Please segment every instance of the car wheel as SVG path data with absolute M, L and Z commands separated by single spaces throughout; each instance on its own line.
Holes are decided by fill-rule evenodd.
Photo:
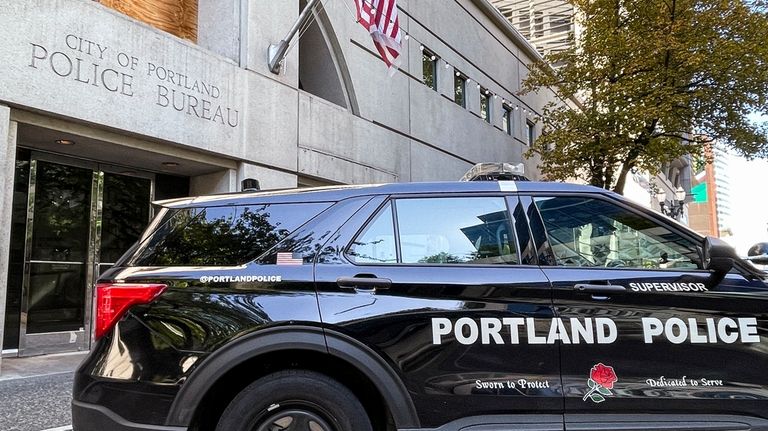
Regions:
M 217 426 L 216 431 L 373 431 L 364 407 L 350 390 L 338 382 L 320 373 L 302 370 L 288 370 L 264 376 L 248 386 L 234 398 L 222 415 Z

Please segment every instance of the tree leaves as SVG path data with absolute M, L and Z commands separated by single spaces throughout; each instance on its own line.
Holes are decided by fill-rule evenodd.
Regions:
M 549 179 L 581 178 L 596 186 L 622 191 L 629 170 L 637 168 L 656 173 L 661 165 L 687 154 L 701 157 L 706 146 L 716 141 L 747 157 L 768 157 L 768 139 L 765 128 L 750 122 L 747 116 L 752 113 L 768 114 L 768 21 L 764 1 L 713 0 L 573 0 L 580 26 L 579 39 L 573 48 L 547 56 L 547 62 L 534 63 L 523 85 L 523 93 L 551 87 L 564 102 L 547 104 L 542 112 L 543 132 L 528 154 L 541 156 L 541 168 Z M 554 71 L 548 64 L 564 63 Z

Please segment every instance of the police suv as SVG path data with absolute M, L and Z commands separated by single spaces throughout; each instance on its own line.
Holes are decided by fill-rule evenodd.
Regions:
M 768 430 L 768 287 L 765 273 L 738 259 L 731 249 L 718 240 L 701 237 L 669 219 L 638 206 L 613 193 L 588 186 L 520 181 L 482 181 L 474 182 L 418 183 L 232 194 L 167 201 L 140 240 L 96 285 L 95 347 L 76 374 L 73 405 L 74 431 L 266 431 L 289 430 L 329 431 L 652 430 Z

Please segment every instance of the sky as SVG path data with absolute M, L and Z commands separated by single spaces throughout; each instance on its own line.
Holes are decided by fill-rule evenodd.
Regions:
M 757 159 L 749 161 L 741 157 L 729 156 L 727 172 L 729 178 L 731 190 L 731 219 L 729 224 L 733 232 L 733 237 L 722 238 L 733 246 L 740 255 L 746 256 L 749 248 L 759 242 L 768 242 L 768 160 L 762 159 Z M 768 122 L 768 117 L 755 113 L 748 118 L 754 123 L 760 124 Z
M 722 238 L 734 246 L 740 255 L 746 255 L 749 248 L 757 242 L 768 242 L 768 160 L 761 159 L 749 161 L 743 158 L 732 156 L 727 169 L 730 178 L 731 192 L 731 220 L 730 224 L 734 236 L 727 238 Z

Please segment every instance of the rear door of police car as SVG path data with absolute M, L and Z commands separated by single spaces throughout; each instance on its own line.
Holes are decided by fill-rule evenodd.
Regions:
M 432 428 L 468 416 L 476 417 L 463 425 L 494 424 L 495 429 L 520 429 L 512 424 L 528 419 L 538 423 L 536 430 L 562 430 L 562 397 L 558 351 L 555 345 L 529 343 L 528 334 L 552 319 L 551 286 L 534 260 L 524 215 L 518 211 L 511 218 L 510 211 L 518 207 L 517 196 L 500 193 L 393 196 L 375 207 L 357 213 L 325 248 L 316 265 L 316 277 L 322 319 L 328 330 L 339 331 L 364 343 L 377 352 L 397 371 L 411 395 L 423 427 Z M 522 219 L 523 239 L 514 234 L 518 218 Z
M 721 283 L 710 272 L 702 270 L 699 256 L 700 238 L 666 218 L 607 195 L 549 195 L 527 197 L 540 216 L 531 218 L 530 223 L 541 250 L 547 251 L 542 268 L 554 286 L 554 304 L 557 317 L 547 333 L 540 334 L 548 343 L 560 343 L 567 421 L 572 429 L 589 429 L 591 420 L 608 421 L 619 419 L 600 415 L 589 418 L 578 415 L 588 413 L 661 414 L 734 414 L 768 417 L 768 298 L 765 283 L 735 267 Z

